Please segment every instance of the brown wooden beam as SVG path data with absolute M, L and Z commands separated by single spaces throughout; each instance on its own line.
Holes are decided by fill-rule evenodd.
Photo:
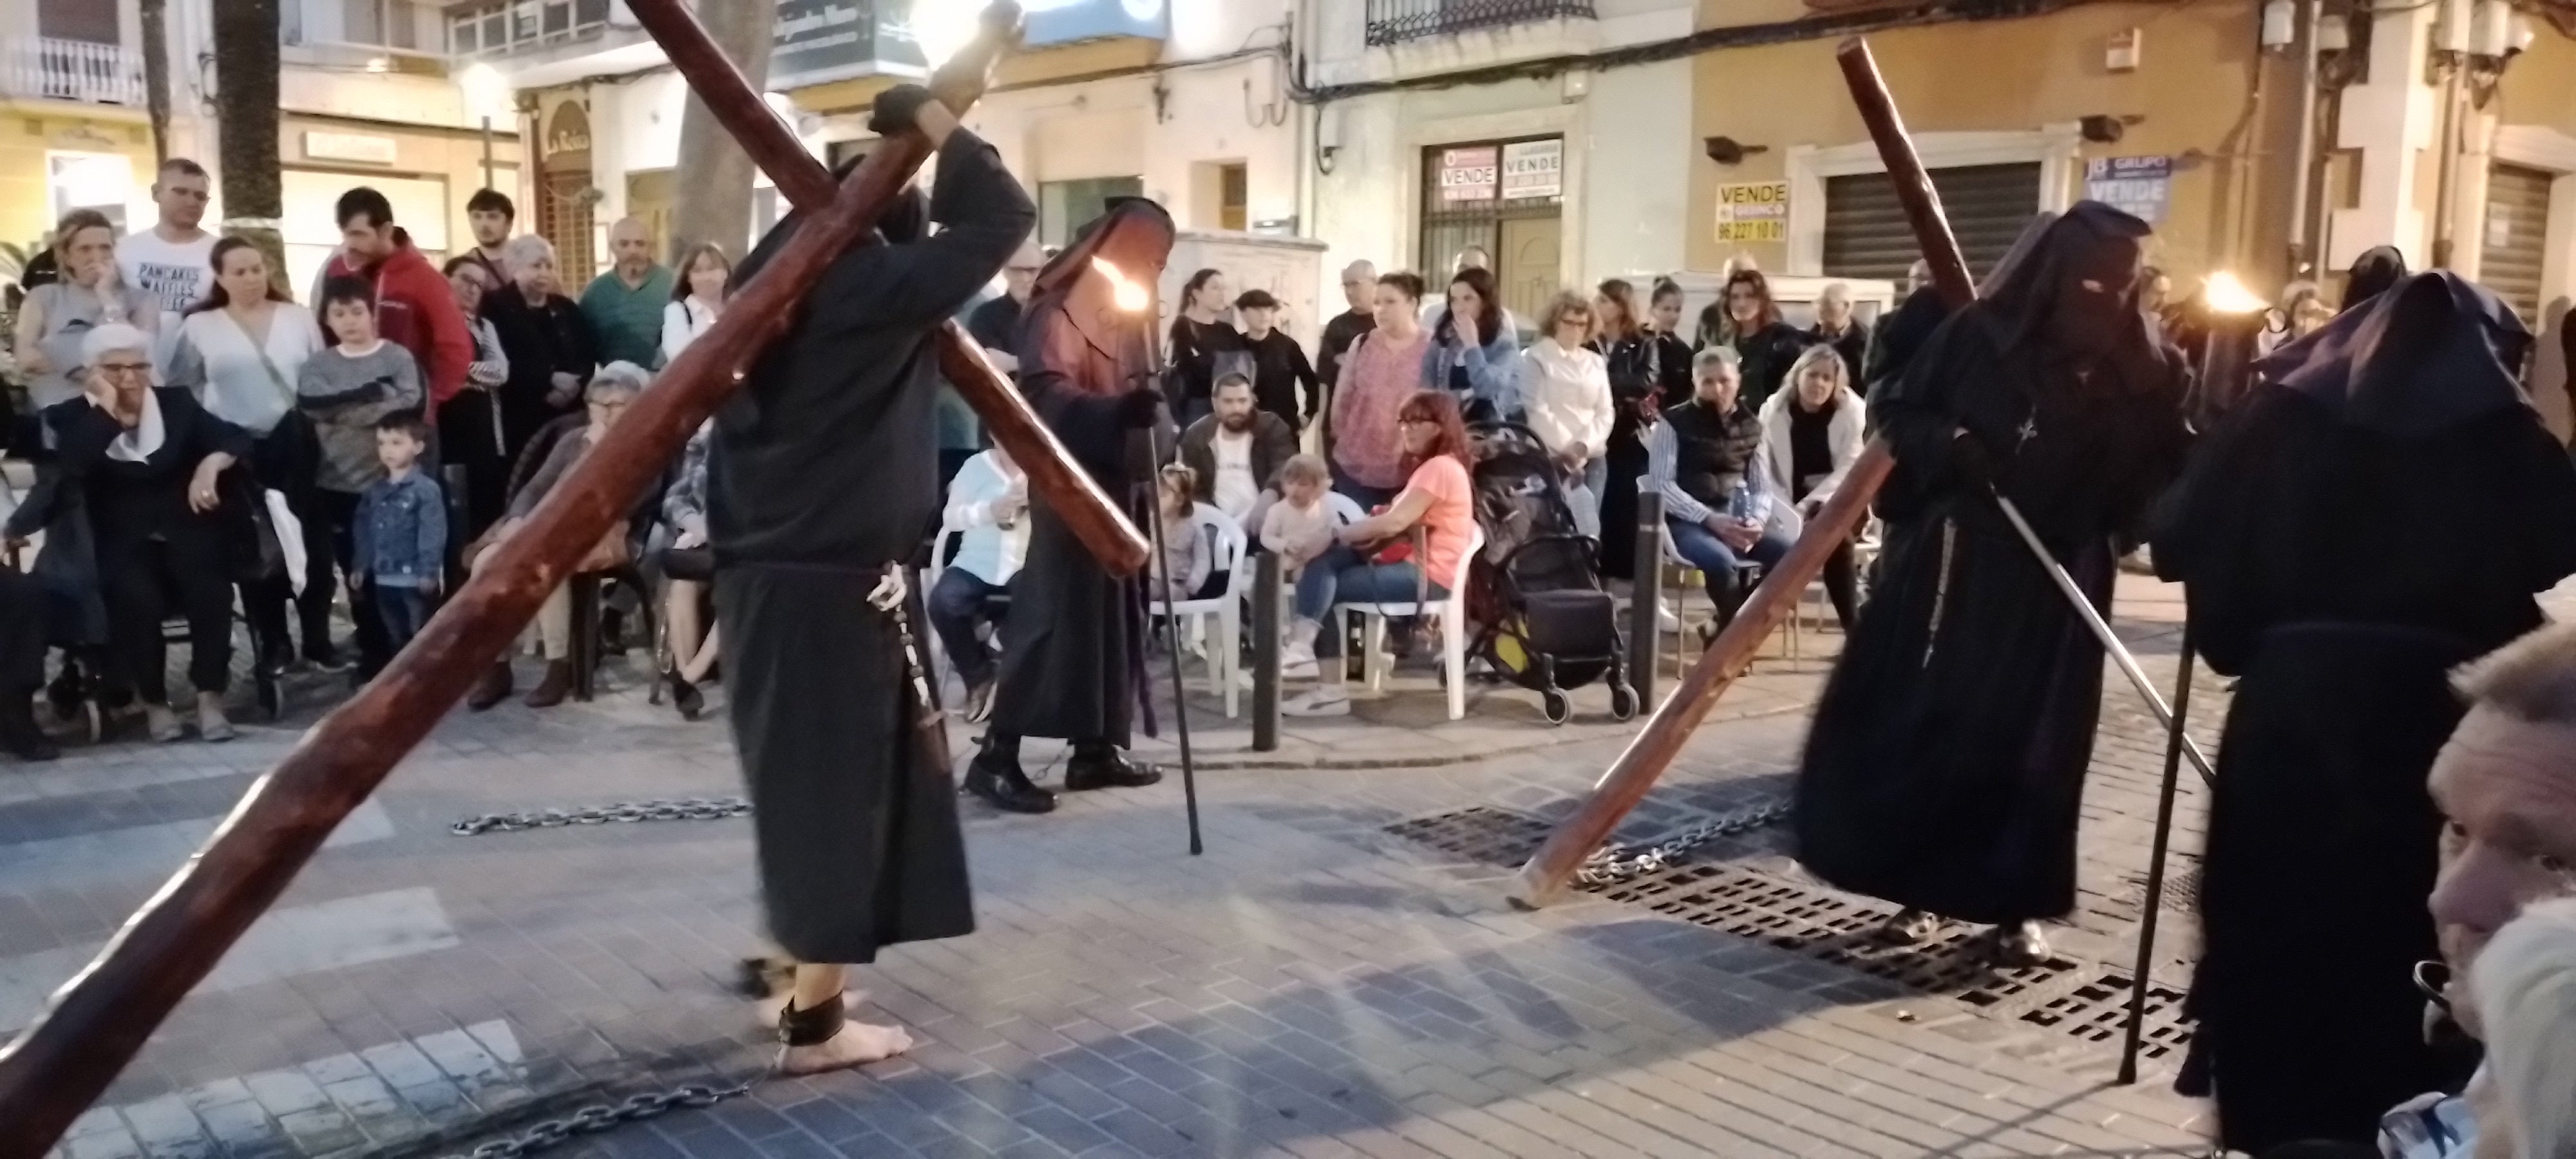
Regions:
M 1653 787 L 1781 619 L 1794 612 L 1803 591 L 1866 516 L 1869 504 L 1895 464 L 1885 440 L 1873 440 L 1785 557 L 1768 572 L 1731 623 L 1716 638 L 1671 697 L 1658 706 L 1642 730 L 1599 781 L 1590 796 L 1556 828 L 1518 874 L 1511 895 L 1515 903 L 1533 908 L 1557 900 L 1571 877 Z M 1974 287 L 1931 180 L 1923 168 L 1865 42 L 1855 36 L 1838 48 L 1837 58 L 1933 273 L 1934 284 L 1954 309 L 1974 300 Z
M 934 351 L 943 374 L 1029 478 L 1032 493 L 1045 499 L 1103 567 L 1121 576 L 1141 571 L 1151 552 L 1145 537 L 1075 461 L 1008 378 L 961 327 L 943 326 L 933 332 Z M 630 9 L 665 50 L 677 70 L 792 205 L 810 210 L 831 202 L 836 189 L 827 169 L 805 150 L 718 47 L 682 0 L 630 0 Z M 935 93 L 952 109 L 963 108 L 946 93 Z
M 544 599 L 676 455 L 686 440 L 740 384 L 741 371 L 785 332 L 798 303 L 835 258 L 868 232 L 928 153 L 919 134 L 904 134 L 873 153 L 799 237 L 743 289 L 715 327 L 690 345 L 513 535 L 379 675 L 315 726 L 275 769 L 255 783 L 214 835 L 118 932 L 100 953 L 0 1055 L 0 1159 L 40 1157 L 123 1069 L 163 1019 L 284 891 L 336 826 L 369 795 L 508 647 Z M 942 70 L 935 90 L 955 110 L 969 107 L 1011 38 L 989 24 L 979 39 Z

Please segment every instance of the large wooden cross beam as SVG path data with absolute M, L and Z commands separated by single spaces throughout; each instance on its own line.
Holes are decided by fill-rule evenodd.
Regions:
M 744 141 L 810 217 L 800 235 L 739 291 L 719 322 L 686 349 L 594 449 L 375 680 L 316 725 L 293 751 L 252 787 L 205 845 L 124 925 L 86 969 L 0 1055 L 0 1159 L 32 1159 L 43 1154 L 116 1077 L 163 1019 L 285 889 L 337 825 L 369 795 L 510 644 L 543 601 L 741 381 L 743 372 L 786 331 L 803 297 L 840 253 L 866 239 L 876 220 L 930 153 L 920 133 L 900 134 L 878 149 L 838 188 L 776 158 L 775 122 L 720 54 L 712 56 L 734 83 L 701 93 L 739 129 L 745 100 L 774 131 Z M 1033 490 L 1059 509 L 1105 565 L 1131 572 L 1148 556 L 1144 540 L 1069 460 L 979 352 L 959 347 L 951 330 L 940 351 L 943 366 L 1030 475 Z M 991 69 L 1017 38 L 1017 7 L 998 0 L 976 41 L 940 70 L 930 86 L 942 104 L 961 115 L 980 97 Z M 631 0 L 668 33 L 675 15 L 691 31 L 665 43 L 697 80 L 714 50 L 676 0 Z
M 1683 681 L 1597 783 L 1591 795 L 1555 829 L 1518 874 L 1511 896 L 1516 903 L 1533 908 L 1557 899 L 1572 876 L 1654 786 L 1780 620 L 1795 611 L 1800 595 L 1836 549 L 1854 532 L 1895 463 L 1883 438 L 1864 449 L 1844 480 L 1779 563 L 1773 567 Z M 1855 36 L 1837 50 L 1838 61 L 1932 272 L 1934 285 L 1954 310 L 1975 299 L 1974 285 L 1942 209 L 1937 190 L 1921 164 L 1866 43 Z

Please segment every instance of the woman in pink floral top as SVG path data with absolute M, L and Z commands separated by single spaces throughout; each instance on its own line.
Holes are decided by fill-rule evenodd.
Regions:
M 1398 417 L 1406 401 L 1424 386 L 1421 366 L 1429 336 L 1419 323 L 1419 302 L 1424 289 L 1422 280 L 1412 273 L 1392 272 L 1378 278 L 1375 303 L 1376 329 L 1357 340 L 1344 358 L 1330 413 L 1335 488 L 1368 508 L 1385 504 L 1407 481 Z

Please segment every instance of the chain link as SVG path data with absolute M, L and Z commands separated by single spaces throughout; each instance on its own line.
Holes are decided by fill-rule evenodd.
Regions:
M 1696 848 L 1718 838 L 1754 831 L 1785 820 L 1792 812 L 1792 804 L 1784 798 L 1711 820 L 1639 851 L 1635 845 L 1610 845 L 1590 856 L 1574 873 L 1578 883 L 1585 886 L 1612 886 L 1638 876 L 1670 867 Z
M 577 1136 L 604 1132 L 626 1123 L 652 1118 L 676 1108 L 705 1108 L 748 1092 L 753 1084 L 748 1080 L 721 1089 L 700 1084 L 684 1085 L 664 1092 L 633 1095 L 615 1107 L 602 1104 L 585 1107 L 564 1119 L 537 1122 L 517 1136 L 482 1144 L 463 1156 L 452 1156 L 448 1159 L 515 1159 L 559 1145 Z
M 450 826 L 450 833 L 460 836 L 582 825 L 691 820 L 715 820 L 750 815 L 753 805 L 741 796 L 629 802 L 578 810 L 548 809 L 531 812 L 490 814 L 462 819 Z

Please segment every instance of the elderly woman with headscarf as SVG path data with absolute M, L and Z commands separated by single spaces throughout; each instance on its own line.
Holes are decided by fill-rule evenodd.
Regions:
M 503 250 L 511 281 L 483 298 L 483 314 L 491 323 L 507 363 L 505 380 L 497 390 L 505 444 L 500 462 L 513 464 L 546 424 L 579 408 L 584 388 L 596 366 L 596 345 L 590 326 L 574 300 L 563 295 L 553 246 L 537 234 L 512 237 Z
M 222 708 L 231 664 L 231 556 L 226 526 L 217 519 L 219 476 L 252 450 L 246 431 L 207 412 L 187 389 L 152 387 L 151 336 L 132 326 L 109 324 L 90 329 L 82 341 L 83 394 L 47 408 L 42 417 L 55 448 L 56 494 L 49 503 L 77 502 L 87 521 L 111 653 L 139 694 L 152 739 L 176 740 L 184 730 L 169 702 L 162 625 L 173 593 L 188 622 L 197 729 L 205 741 L 229 740 L 234 734 Z
M 1984 297 L 1950 317 L 1870 405 L 1897 461 L 1878 505 L 1888 527 L 1879 583 L 1825 689 L 1804 759 L 1795 802 L 1801 860 L 1828 883 L 1904 906 L 1885 934 L 1907 942 L 1931 935 L 1943 917 L 1995 926 L 1984 946 L 2000 963 L 2027 964 L 2046 955 L 2037 923 L 2072 911 L 2078 813 L 2098 708 L 2103 651 L 1996 501 L 2008 497 L 2097 609 L 2108 609 L 2117 558 L 2137 533 L 2148 503 L 2180 466 L 2187 370 L 2141 312 L 2141 247 L 2150 227 L 2133 216 L 2089 200 L 2035 226 Z
M 510 498 L 507 509 L 468 562 L 471 569 L 480 570 L 500 544 L 518 532 L 538 506 L 612 428 L 650 381 L 649 373 L 632 363 L 616 362 L 600 369 L 584 390 L 588 422 L 557 439 L 531 477 Z M 571 605 L 568 587 L 558 583 L 541 606 L 535 622 L 546 668 L 538 685 L 527 694 L 524 703 L 533 709 L 558 706 L 572 690 Z M 627 524 L 617 523 L 574 569 L 582 573 L 603 571 L 628 562 Z M 506 654 L 469 696 L 468 707 L 478 711 L 492 707 L 512 692 L 513 676 Z
M 2190 998 L 2197 1024 L 2189 1073 L 2214 1079 L 2222 1145 L 2255 1154 L 2301 1139 L 2371 1142 L 2387 1105 L 2445 1083 L 2442 1056 L 2424 1043 L 2412 964 L 2439 956 L 2436 928 L 2424 900 L 2434 890 L 2442 817 L 2426 787 L 2437 754 L 2464 716 L 2450 673 L 2547 622 L 2535 597 L 2576 571 L 2576 469 L 2517 381 L 2532 336 L 2494 294 L 2444 270 L 2406 277 L 2259 364 L 2260 382 L 2195 451 L 2190 470 L 2159 509 L 2152 554 L 2161 574 L 2186 584 L 2192 638 L 2217 673 L 2238 679 L 2219 759 L 2201 896 L 2205 946 Z M 2408 543 L 2391 529 L 2439 528 L 2437 541 Z

